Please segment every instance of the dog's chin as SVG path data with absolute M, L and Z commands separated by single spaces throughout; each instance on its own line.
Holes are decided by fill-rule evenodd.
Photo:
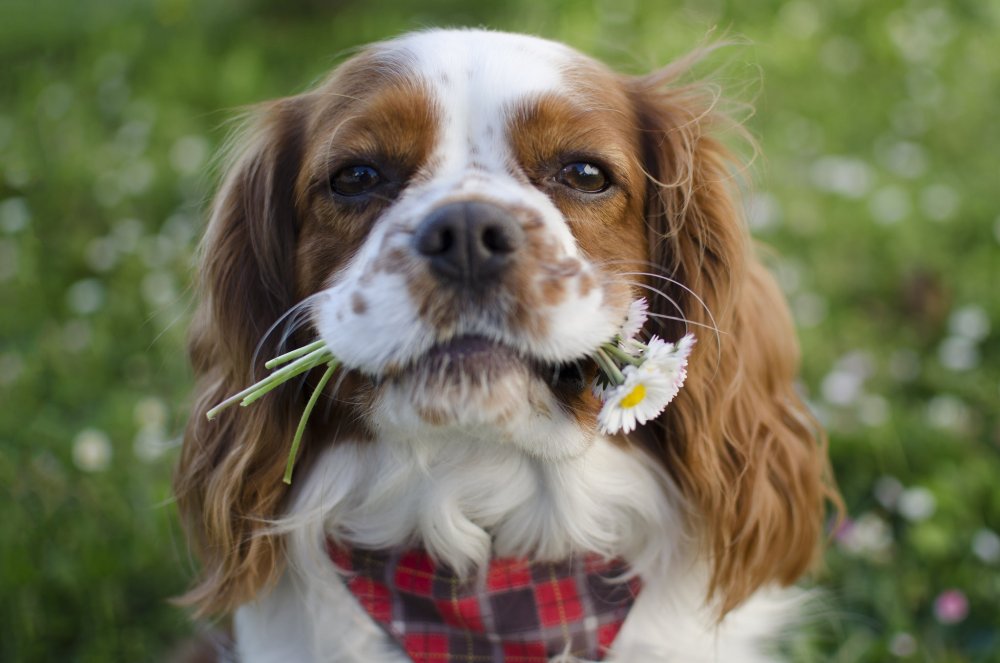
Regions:
M 478 336 L 460 336 L 435 346 L 405 367 L 383 376 L 378 380 L 376 408 L 381 412 L 377 420 L 394 432 L 395 436 L 416 437 L 451 437 L 460 432 L 462 437 L 530 445 L 544 455 L 552 454 L 537 447 L 548 443 L 529 440 L 533 428 L 577 423 L 572 413 L 580 407 L 574 400 L 581 399 L 588 390 L 587 363 L 580 360 L 554 364 L 522 355 L 509 346 Z M 572 447 L 579 446 L 578 440 L 567 445 Z M 565 448 L 566 440 L 557 443 Z

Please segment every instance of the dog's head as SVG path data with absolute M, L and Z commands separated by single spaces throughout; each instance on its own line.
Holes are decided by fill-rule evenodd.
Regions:
M 288 444 L 310 390 L 288 384 L 253 407 L 206 422 L 204 411 L 261 374 L 263 360 L 319 335 L 351 371 L 334 382 L 312 420 L 296 474 L 302 478 L 319 449 L 346 439 L 408 441 L 461 436 L 473 444 L 512 444 L 534 457 L 554 460 L 580 454 L 596 439 L 599 404 L 588 387 L 596 371 L 586 357 L 618 329 L 633 298 L 648 296 L 656 333 L 673 340 L 689 329 L 700 332 L 686 385 L 659 421 L 620 443 L 642 445 L 666 467 L 692 505 L 692 520 L 714 568 L 712 590 L 728 610 L 765 582 L 794 582 L 812 559 L 822 525 L 825 460 L 815 427 L 792 387 L 797 351 L 786 309 L 772 281 L 753 257 L 734 197 L 732 164 L 711 132 L 723 121 L 704 88 L 673 85 L 685 62 L 643 78 L 623 77 L 565 46 L 533 38 L 481 31 L 428 31 L 372 46 L 339 67 L 316 90 L 261 106 L 250 129 L 235 141 L 235 154 L 215 202 L 202 256 L 202 300 L 192 334 L 192 359 L 201 381 L 176 480 L 179 505 L 204 559 L 204 577 L 189 598 L 207 610 L 227 610 L 253 596 L 280 568 L 280 542 L 266 533 L 265 522 L 280 513 L 287 490 L 281 480 Z

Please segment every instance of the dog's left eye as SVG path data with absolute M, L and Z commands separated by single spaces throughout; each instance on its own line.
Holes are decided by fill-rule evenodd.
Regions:
M 598 193 L 607 189 L 610 184 L 609 179 L 601 168 L 595 164 L 584 162 L 575 162 L 566 165 L 560 170 L 556 178 L 561 184 L 585 193 Z
M 379 184 L 382 180 L 380 173 L 375 168 L 365 165 L 350 165 L 336 172 L 330 179 L 330 186 L 335 193 L 345 196 L 356 196 L 366 192 Z

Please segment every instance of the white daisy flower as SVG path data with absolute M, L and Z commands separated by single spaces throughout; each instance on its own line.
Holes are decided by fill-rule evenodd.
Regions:
M 629 365 L 622 370 L 625 379 L 624 383 L 606 390 L 604 404 L 598 416 L 598 420 L 602 433 L 609 434 L 620 432 L 628 433 L 635 429 L 637 425 L 643 424 L 659 415 L 677 392 L 674 382 L 669 375 L 656 370 L 644 370 L 640 367 Z
M 601 376 L 597 376 L 591 384 L 591 393 L 597 398 L 603 402 L 606 398 L 608 393 L 614 386 L 608 381 L 606 379 L 602 380 Z
M 673 399 L 682 386 L 686 378 L 686 368 L 688 358 L 696 341 L 692 334 L 687 334 L 675 343 L 669 343 L 655 336 L 651 338 L 639 370 L 656 372 L 667 378 L 672 385 L 673 392 L 668 401 Z
M 621 328 L 620 334 L 623 344 L 633 339 L 638 335 L 648 318 L 648 303 L 645 297 L 640 297 L 632 302 L 629 306 L 626 316 Z
M 687 360 L 696 341 L 695 337 L 691 334 L 687 334 L 675 343 L 668 342 L 654 335 L 647 344 L 642 356 L 644 365 L 650 362 L 664 370 L 676 370 L 676 366 L 686 366 Z

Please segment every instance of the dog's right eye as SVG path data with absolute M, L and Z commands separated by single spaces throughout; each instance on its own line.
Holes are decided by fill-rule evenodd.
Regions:
M 578 191 L 586 193 L 600 193 L 606 190 L 610 184 L 609 179 L 603 170 L 595 164 L 586 162 L 575 162 L 566 165 L 558 173 L 556 179 L 562 184 Z
M 365 193 L 379 184 L 383 180 L 380 174 L 375 168 L 365 165 L 351 165 L 338 170 L 330 179 L 330 186 L 333 192 L 343 196 L 355 196 Z

